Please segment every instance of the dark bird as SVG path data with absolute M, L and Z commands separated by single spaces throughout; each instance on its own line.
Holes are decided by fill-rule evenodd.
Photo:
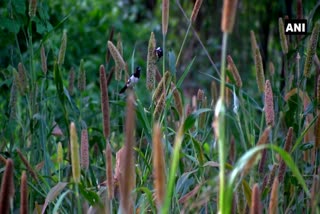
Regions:
M 156 54 L 158 61 L 163 55 L 163 51 L 161 47 L 157 47 L 155 50 L 155 54 Z
M 121 94 L 125 92 L 128 87 L 133 87 L 133 85 L 135 85 L 138 81 L 140 77 L 141 68 L 139 65 L 137 68 L 136 66 L 135 72 L 130 77 L 123 88 L 121 89 L 119 93 Z

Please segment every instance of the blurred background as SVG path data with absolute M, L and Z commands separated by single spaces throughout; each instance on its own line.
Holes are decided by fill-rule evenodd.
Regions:
M 122 36 L 124 58 L 131 69 L 132 57 L 134 52 L 134 63 L 140 65 L 145 72 L 148 41 L 151 30 L 155 33 L 158 45 L 162 46 L 161 21 L 161 0 L 151 0 L 106 1 L 98 0 L 93 1 L 85 0 L 79 1 L 72 0 L 68 1 L 39 1 L 37 14 L 32 29 L 34 46 L 38 48 L 34 52 L 39 55 L 39 46 L 43 42 L 48 52 L 48 57 L 49 70 L 58 54 L 63 30 L 67 30 L 68 40 L 66 59 L 64 64 L 66 69 L 73 67 L 78 70 L 80 59 L 84 59 L 88 83 L 98 83 L 98 68 L 100 64 L 105 63 L 106 53 L 106 44 L 112 29 L 114 29 L 113 40 L 116 44 L 119 32 Z M 238 9 L 234 31 L 229 38 L 228 54 L 232 56 L 238 68 L 243 79 L 254 80 L 254 69 L 250 43 L 250 30 L 254 30 L 261 51 L 265 68 L 270 61 L 274 63 L 276 72 L 280 72 L 281 66 L 281 55 L 278 30 L 278 17 L 297 18 L 297 0 L 282 0 L 278 1 L 262 0 L 239 0 Z M 181 74 L 191 60 L 196 57 L 192 70 L 184 83 L 184 88 L 189 89 L 185 92 L 193 94 L 199 88 L 207 89 L 210 83 L 203 73 L 207 73 L 218 77 L 213 65 L 210 61 L 199 41 L 195 35 L 196 32 L 207 50 L 212 60 L 219 70 L 221 35 L 220 25 L 222 1 L 203 1 L 198 17 L 189 33 L 179 62 L 177 66 L 177 76 Z M 19 61 L 23 61 L 28 57 L 26 53 L 27 47 L 27 35 L 28 21 L 26 17 L 28 3 L 23 0 L 5 0 L 0 2 L 0 67 L 1 71 L 0 79 L 5 80 L 7 76 L 6 69 L 9 65 L 16 67 Z M 166 49 L 177 55 L 188 27 L 188 22 L 195 0 L 187 1 L 179 1 L 170 1 L 170 18 L 166 45 Z M 311 0 L 302 2 L 303 6 L 302 16 L 309 21 L 309 30 L 313 25 L 315 20 L 319 19 L 319 1 Z M 246 81 L 244 87 L 251 88 L 251 81 Z M 143 72 L 142 79 L 146 78 Z

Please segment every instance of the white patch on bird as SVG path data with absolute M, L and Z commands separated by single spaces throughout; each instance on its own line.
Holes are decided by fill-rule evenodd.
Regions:
M 139 78 L 132 76 L 131 76 L 127 82 L 127 85 L 128 87 L 133 85 L 137 83 L 139 79 Z

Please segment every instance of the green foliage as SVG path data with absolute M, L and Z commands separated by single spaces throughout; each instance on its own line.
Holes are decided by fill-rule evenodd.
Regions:
M 17 213 L 20 207 L 19 184 L 22 171 L 28 171 L 28 211 L 38 213 L 39 205 L 48 213 L 77 213 L 86 212 L 86 207 L 92 209 L 107 209 L 114 213 L 118 212 L 120 199 L 118 169 L 118 151 L 123 148 L 126 131 L 124 127 L 126 119 L 126 94 L 118 94 L 136 66 L 142 66 L 141 79 L 134 88 L 136 116 L 135 140 L 134 144 L 136 183 L 133 193 L 135 212 L 190 213 L 218 213 L 219 172 L 225 180 L 223 187 L 223 210 L 230 211 L 232 202 L 237 209 L 252 205 L 251 189 L 255 183 L 259 184 L 263 209 L 268 210 L 272 182 L 271 169 L 283 160 L 286 165 L 284 181 L 279 184 L 278 208 L 281 213 L 286 211 L 310 213 L 319 209 L 319 187 L 314 182 L 318 180 L 319 151 L 317 138 L 320 134 L 319 111 L 316 104 L 317 92 L 316 82 L 318 67 L 311 67 L 310 78 L 306 79 L 302 74 L 309 37 L 290 37 L 289 54 L 282 55 L 277 28 L 278 14 L 284 13 L 285 1 L 241 1 L 234 31 L 229 37 L 227 50 L 225 44 L 221 46 L 220 14 L 221 2 L 204 2 L 196 22 L 189 26 L 189 19 L 193 5 L 189 2 L 171 3 L 168 34 L 163 42 L 161 35 L 161 1 L 149 6 L 145 1 L 58 1 L 38 1 L 36 15 L 30 18 L 28 0 L 5 0 L 0 3 L 0 125 L 0 160 L 10 158 L 14 160 L 14 176 L 15 194 L 12 205 L 12 211 Z M 154 32 L 158 46 L 165 44 L 164 52 L 165 60 L 163 65 L 161 59 L 156 62 L 160 75 L 168 70 L 172 76 L 169 84 L 165 84 L 163 108 L 159 114 L 165 158 L 166 194 L 163 205 L 157 204 L 155 197 L 152 157 L 153 117 L 158 100 L 152 101 L 154 91 L 148 91 L 145 85 L 147 49 L 150 32 Z M 274 97 L 276 120 L 265 145 L 255 146 L 266 127 L 263 98 L 256 90 L 255 73 L 249 42 L 251 28 L 256 32 L 264 63 L 266 79 L 270 80 Z M 90 165 L 88 170 L 82 170 L 79 185 L 72 182 L 72 168 L 70 154 L 70 138 L 69 127 L 71 122 L 75 123 L 79 138 L 82 128 L 88 128 Z M 116 35 L 121 32 L 123 47 L 123 58 L 127 64 L 128 73 L 118 82 L 112 76 L 112 70 L 115 64 L 112 58 L 108 61 L 107 41 L 111 39 L 116 45 Z M 99 67 L 102 63 L 107 70 L 110 122 L 110 138 L 103 137 L 100 92 Z M 243 82 L 243 88 L 236 88 L 232 75 L 229 82 L 223 82 L 217 68 L 224 65 L 219 63 L 221 51 L 231 54 L 238 66 Z M 106 142 L 111 144 L 115 192 L 115 198 L 108 200 L 106 193 L 108 189 L 106 178 Z M 226 102 L 222 107 L 225 120 L 216 120 L 215 114 L 220 113 L 219 108 L 215 108 L 216 100 L 209 94 L 211 81 L 226 85 L 222 88 Z M 319 4 L 303 2 L 303 12 L 308 19 L 310 33 L 319 16 Z M 64 64 L 57 64 L 63 32 L 67 32 L 67 43 Z M 283 149 L 288 127 L 293 127 L 293 141 L 290 150 Z M 184 112 L 179 116 L 173 91 L 175 87 L 180 93 Z M 74 80 L 74 94 L 69 91 L 70 81 L 69 74 L 72 67 L 75 71 L 75 77 L 81 76 L 82 81 Z M 48 69 L 47 73 L 42 72 L 40 46 L 44 46 Z M 266 152 L 267 156 L 263 172 L 259 172 L 255 164 L 260 162 L 261 152 Z M 204 106 L 204 100 L 197 100 L 195 91 L 201 88 L 208 102 Z M 63 148 L 63 161 L 57 161 L 57 146 L 60 141 Z M 26 73 L 24 87 L 18 67 L 20 61 Z M 270 74 L 267 65 L 271 60 L 276 68 L 274 75 Z M 0 176 L 3 181 L 5 166 L 0 172 Z M 267 24 L 269 30 L 267 36 L 263 33 Z M 301 57 L 298 65 L 296 55 L 298 51 Z M 219 140 L 223 141 L 223 149 L 217 145 Z M 21 150 L 23 158 L 16 151 Z M 280 174 L 277 168 L 275 175 Z

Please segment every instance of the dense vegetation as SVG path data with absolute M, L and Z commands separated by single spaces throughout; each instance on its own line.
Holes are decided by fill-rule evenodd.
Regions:
M 117 213 L 218 213 L 263 213 L 320 213 L 319 153 L 320 143 L 320 65 L 319 56 L 320 4 L 315 1 L 236 1 L 210 2 L 198 0 L 193 2 L 145 1 L 68 1 L 6 0 L 0 3 L 0 128 L 0 158 L 1 170 L 0 213 Z M 308 35 L 285 36 L 283 22 L 287 17 L 308 19 Z M 142 69 L 139 82 L 124 93 L 118 93 L 139 65 Z

